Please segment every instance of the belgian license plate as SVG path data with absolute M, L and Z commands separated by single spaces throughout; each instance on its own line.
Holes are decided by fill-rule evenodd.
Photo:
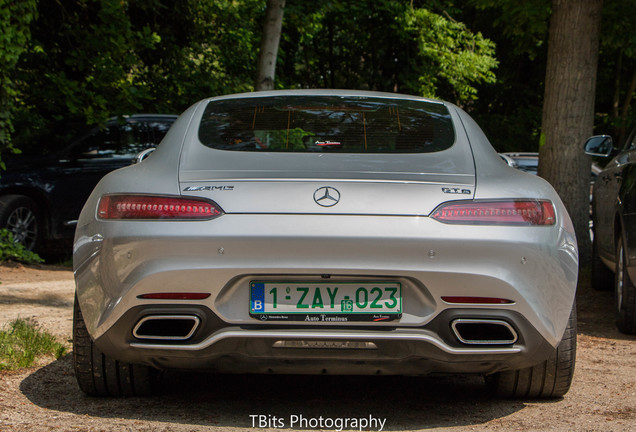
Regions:
M 361 321 L 389 321 L 402 317 L 402 299 L 401 284 L 397 282 L 366 282 L 362 283 L 350 282 L 292 282 L 250 281 L 250 316 L 265 321 L 306 321 L 331 323 L 336 322 Z

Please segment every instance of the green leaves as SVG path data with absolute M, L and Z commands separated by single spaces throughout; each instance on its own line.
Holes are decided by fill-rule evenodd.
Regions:
M 111 116 L 140 112 L 179 113 L 196 101 L 207 96 L 252 89 L 257 51 L 254 47 L 260 38 L 257 20 L 263 11 L 261 0 L 221 1 L 182 0 L 176 3 L 164 0 L 141 0 L 133 2 L 118 0 L 60 0 L 53 2 L 38 2 L 38 19 L 31 26 L 31 43 L 24 42 L 22 55 L 16 66 L 14 92 L 10 97 L 20 109 L 14 117 L 23 140 L 20 145 L 35 147 L 43 142 L 68 142 L 70 133 L 67 126 L 57 124 L 60 119 L 65 123 L 102 124 Z M 51 130 L 55 126 L 60 130 L 51 138 Z
M 493 42 L 485 38 L 479 33 L 471 33 L 464 24 L 434 13 L 426 9 L 411 9 L 406 12 L 401 21 L 406 33 L 416 41 L 418 50 L 416 55 L 420 72 L 419 83 L 419 91 L 423 96 L 436 97 L 438 81 L 443 80 L 452 88 L 458 102 L 466 101 L 477 98 L 477 90 L 474 84 L 489 83 L 494 83 L 496 79 L 492 71 L 498 63 L 495 57 L 495 46 Z
M 15 152 L 10 138 L 13 131 L 12 118 L 15 104 L 15 100 L 18 95 L 13 74 L 15 67 L 26 48 L 30 35 L 29 24 L 35 19 L 37 0 L 24 0 L 20 1 L 8 0 L 0 0 L 0 124 L 0 156 L 5 152 Z M 0 169 L 4 169 L 4 165 L 0 158 Z
M 24 93 L 28 98 L 28 105 L 37 106 L 38 112 L 45 115 L 56 113 L 84 119 L 86 123 L 102 123 L 115 112 L 124 113 L 139 110 L 146 95 L 143 91 L 144 85 L 138 81 L 140 63 L 139 50 L 154 46 L 160 38 L 146 26 L 134 27 L 128 14 L 128 2 L 116 0 L 85 0 L 81 1 L 42 2 L 39 6 L 40 16 L 32 34 L 34 45 L 40 48 L 31 50 L 24 66 L 25 84 L 31 86 L 35 84 L 41 91 L 34 94 L 25 88 Z
M 25 249 L 23 245 L 15 241 L 12 233 L 6 229 L 0 229 L 0 262 L 7 261 L 13 261 L 28 264 L 43 263 L 44 261 L 39 255 L 29 250 Z
M 497 65 L 494 44 L 479 33 L 472 32 L 463 24 L 454 20 L 444 10 L 438 13 L 427 7 L 413 8 L 406 2 L 391 0 L 360 0 L 355 2 L 319 0 L 309 3 L 287 3 L 279 63 L 282 70 L 277 72 L 277 80 L 284 87 L 319 87 L 365 89 L 416 94 L 447 99 L 463 103 L 477 98 L 477 85 L 495 82 L 494 69 Z
M 480 10 L 494 10 L 493 20 L 489 22 L 490 26 L 502 32 L 506 39 L 510 42 L 515 55 L 526 55 L 533 60 L 537 57 L 539 51 L 547 46 L 548 27 L 551 11 L 551 0 L 469 0 L 469 4 Z
M 0 34 L 0 54 L 8 57 L 10 83 L 2 86 L 5 97 L 17 109 L 0 109 L 0 125 L 12 119 L 19 132 L 19 146 L 36 148 L 56 142 L 68 142 L 71 129 L 64 125 L 58 128 L 58 121 L 87 124 L 102 124 L 111 116 L 145 111 L 179 113 L 199 99 L 210 96 L 253 90 L 257 57 L 265 11 L 265 0 L 184 0 L 177 2 L 165 0 L 60 0 L 48 2 L 0 0 L 0 19 L 16 31 Z M 497 63 L 493 43 L 451 17 L 462 12 L 457 6 L 444 10 L 446 2 L 428 1 L 407 2 L 400 0 L 317 0 L 310 2 L 287 2 L 276 74 L 276 88 L 344 88 L 402 92 L 444 98 L 464 105 L 476 100 L 479 86 L 494 82 Z M 5 49 L 2 43 L 10 34 L 14 49 Z M 0 126 L 0 138 L 9 136 L 11 130 Z
M 53 355 L 57 360 L 66 354 L 67 348 L 56 340 L 54 336 L 47 332 L 41 330 L 37 324 L 33 320 L 17 319 L 9 323 L 6 329 L 0 329 L 0 370 L 13 370 L 32 366 L 37 358 L 46 355 Z

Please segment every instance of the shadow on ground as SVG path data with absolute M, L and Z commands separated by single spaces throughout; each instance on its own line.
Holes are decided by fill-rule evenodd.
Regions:
M 580 277 L 577 289 L 577 306 L 578 334 L 583 335 L 620 340 L 629 340 L 636 341 L 636 335 L 629 335 L 621 333 L 616 326 L 614 299 L 614 293 L 611 291 L 597 291 L 591 288 L 591 282 L 588 274 Z
M 525 402 L 493 399 L 489 396 L 482 377 L 472 376 L 412 377 L 374 376 L 370 377 L 344 376 L 217 375 L 188 373 L 170 373 L 165 376 L 161 394 L 148 398 L 90 398 L 81 393 L 74 379 L 71 354 L 35 371 L 21 382 L 20 391 L 34 404 L 40 407 L 100 419 L 126 419 L 136 422 L 157 422 L 170 429 L 183 424 L 190 430 L 208 426 L 239 427 L 249 428 L 263 426 L 249 416 L 263 415 L 267 428 L 306 429 L 310 427 L 289 424 L 291 417 L 344 419 L 349 418 L 367 418 L 386 419 L 384 430 L 394 431 L 479 425 L 493 420 L 502 419 L 526 408 Z M 603 338 L 635 340 L 636 337 L 620 334 L 614 325 L 612 293 L 592 291 L 586 278 L 580 281 L 577 297 L 580 335 Z M 546 404 L 562 402 L 557 400 L 540 402 Z M 370 426 L 367 430 L 378 430 Z
M 497 418 L 502 418 L 524 408 L 524 402 L 492 399 L 488 394 L 482 377 L 472 376 L 414 377 L 375 376 L 371 377 L 343 376 L 220 375 L 185 373 L 168 373 L 164 379 L 162 394 L 148 398 L 131 398 L 123 399 L 86 397 L 78 388 L 73 375 L 71 354 L 35 372 L 22 381 L 19 389 L 34 404 L 43 408 L 106 419 L 113 418 L 196 426 L 259 427 L 250 416 L 261 415 L 269 422 L 279 419 L 285 428 L 310 428 L 289 424 L 293 415 L 308 418 L 367 418 L 386 419 L 384 430 L 406 430 L 481 424 Z M 282 427 L 271 423 L 267 427 Z M 379 430 L 369 426 L 366 430 Z
M 0 304 L 23 305 L 34 305 L 52 308 L 58 308 L 67 309 L 73 305 L 73 301 L 68 301 L 66 297 L 61 295 L 51 294 L 42 295 L 36 298 L 11 294 L 0 294 Z

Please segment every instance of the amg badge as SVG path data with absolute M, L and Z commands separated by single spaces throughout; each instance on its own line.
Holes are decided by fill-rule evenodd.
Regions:
M 229 191 L 233 190 L 234 186 L 188 186 L 182 191 Z

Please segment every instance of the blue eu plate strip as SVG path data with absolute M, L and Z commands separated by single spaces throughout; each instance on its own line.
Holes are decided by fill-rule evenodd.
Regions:
M 264 304 L 264 283 L 251 283 L 251 301 L 250 299 L 251 306 L 251 310 L 254 314 L 254 312 L 264 312 L 265 309 Z

